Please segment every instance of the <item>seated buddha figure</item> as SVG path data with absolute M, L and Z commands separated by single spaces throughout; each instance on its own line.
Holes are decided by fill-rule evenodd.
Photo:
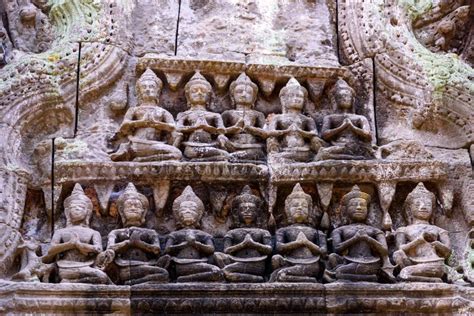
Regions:
M 278 229 L 275 236 L 276 242 L 276 250 L 277 254 L 272 257 L 272 264 L 273 272 L 270 278 L 270 282 L 317 282 L 317 278 L 321 271 L 322 267 L 320 261 L 327 253 L 326 237 L 324 233 L 312 227 L 313 205 L 311 196 L 305 193 L 299 184 L 295 184 L 292 193 L 285 199 L 285 211 L 289 226 Z
M 330 147 L 321 148 L 315 160 L 327 160 L 331 159 L 342 160 L 361 160 L 374 158 L 374 151 L 371 144 L 372 136 L 370 126 L 366 117 L 352 113 L 354 100 L 354 91 L 343 79 L 338 79 L 330 93 L 333 98 L 333 103 L 335 107 L 341 113 L 331 114 L 324 117 L 321 131 L 321 135 L 324 140 L 330 143 Z
M 380 276 L 390 280 L 394 277 L 390 275 L 392 267 L 388 258 L 388 249 L 384 233 L 383 231 L 379 229 L 366 224 L 368 213 L 368 206 L 370 202 L 370 195 L 361 191 L 356 184 L 350 192 L 343 196 L 341 203 L 343 214 L 353 223 L 341 226 L 333 230 L 331 236 L 335 253 L 331 254 L 328 259 L 327 268 L 325 276 L 328 281 L 340 280 L 377 282 Z
M 113 161 L 148 161 L 179 160 L 182 156 L 181 152 L 177 147 L 179 139 L 179 134 L 175 128 L 175 122 L 173 116 L 166 110 L 159 106 L 159 99 L 163 83 L 149 67 L 139 79 L 136 84 L 136 88 L 138 99 L 138 106 L 129 108 L 116 136 L 120 138 L 126 137 L 128 141 L 121 144 L 116 152 L 109 155 Z
M 228 231 L 224 238 L 224 253 L 215 253 L 216 263 L 222 268 L 226 280 L 232 282 L 264 282 L 265 262 L 268 257 L 272 252 L 272 241 L 270 233 L 267 230 L 259 228 L 262 217 L 262 200 L 257 196 L 253 194 L 249 186 L 245 186 L 241 194 L 234 199 L 232 203 L 232 211 L 234 226 L 238 227 Z
M 211 84 L 197 71 L 185 86 L 185 93 L 189 108 L 189 110 L 179 113 L 177 117 L 177 123 L 179 130 L 183 135 L 184 154 L 185 158 L 195 161 L 220 161 L 228 159 L 228 154 L 226 150 L 222 149 L 227 139 L 224 135 L 225 131 L 224 125 L 220 114 L 211 112 L 206 109 L 210 102 L 212 89 Z
M 263 141 L 266 137 L 266 133 L 263 129 L 265 122 L 265 116 L 260 112 L 253 109 L 258 93 L 258 88 L 244 72 L 235 81 L 230 84 L 229 92 L 232 102 L 235 106 L 235 110 L 228 110 L 222 113 L 224 124 L 227 128 L 226 133 L 229 139 L 226 143 L 226 148 L 230 155 L 230 160 L 240 162 L 253 162 L 265 159 L 265 153 Z
M 119 284 L 131 285 L 145 283 L 160 283 L 167 282 L 169 278 L 167 269 L 169 262 L 169 256 L 165 256 L 159 257 L 161 251 L 159 237 L 155 230 L 140 227 L 145 223 L 145 217 L 149 207 L 148 199 L 142 194 L 138 192 L 133 184 L 129 183 L 124 191 L 117 200 L 117 206 L 124 228 L 116 229 L 111 231 L 108 236 L 108 242 L 107 251 L 118 268 Z
M 170 258 L 174 262 L 177 278 L 177 282 L 211 282 L 222 281 L 223 277 L 221 269 L 216 266 L 208 263 L 214 254 L 215 249 L 212 237 L 209 233 L 196 229 L 203 215 L 204 209 L 204 204 L 194 192 L 190 186 L 187 186 L 183 192 L 173 203 L 173 214 L 177 225 L 180 229 L 169 234 L 166 244 L 165 252 L 173 257 Z
M 288 82 L 285 87 L 281 89 L 279 96 L 282 107 L 282 114 L 275 115 L 267 127 L 268 138 L 267 139 L 267 150 L 270 159 L 279 162 L 304 162 L 311 161 L 315 153 L 317 153 L 322 144 L 322 140 L 318 136 L 316 125 L 313 119 L 302 114 L 302 112 L 308 93 L 306 89 L 300 85 L 296 78 L 291 78 Z
M 57 266 L 60 280 L 61 283 L 79 283 L 110 284 L 111 282 L 106 273 L 96 266 L 97 255 L 102 251 L 102 241 L 100 233 L 90 228 L 89 223 L 93 208 L 92 202 L 85 194 L 80 184 L 76 184 L 71 194 L 64 202 L 64 210 L 67 223 L 65 228 L 55 231 L 51 241 L 51 246 L 46 255 L 41 259 L 45 263 L 50 263 L 54 262 Z
M 430 223 L 435 203 L 435 195 L 426 189 L 423 183 L 419 183 L 415 189 L 407 196 L 405 203 L 405 209 L 408 219 L 411 220 L 411 224 L 405 227 L 401 227 L 395 232 L 397 249 L 393 257 L 395 262 L 401 269 L 398 278 L 404 281 L 435 282 L 442 282 L 447 272 L 447 267 L 445 261 L 451 253 L 450 239 L 447 231 Z

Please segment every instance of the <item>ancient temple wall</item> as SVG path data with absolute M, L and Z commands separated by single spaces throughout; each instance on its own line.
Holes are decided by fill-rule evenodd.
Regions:
M 473 7 L 469 1 L 239 0 L 68 0 L 1 0 L 0 5 L 0 222 L 0 312 L 12 314 L 30 312 L 61 314 L 96 312 L 139 313 L 303 313 L 382 312 L 471 313 L 473 309 L 474 133 Z

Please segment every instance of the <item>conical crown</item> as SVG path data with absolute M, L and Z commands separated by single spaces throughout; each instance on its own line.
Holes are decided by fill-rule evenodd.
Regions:
M 237 79 L 230 84 L 229 90 L 232 95 L 234 90 L 238 85 L 247 85 L 251 87 L 254 91 L 254 94 L 257 95 L 258 91 L 258 86 L 253 82 L 251 80 L 246 74 L 245 72 L 242 72 Z
M 352 92 L 352 94 L 354 94 L 354 90 L 344 79 L 340 78 L 339 77 L 334 86 L 335 91 L 348 90 Z
M 64 206 L 66 209 L 69 208 L 71 203 L 74 202 L 79 202 L 84 204 L 88 209 L 92 210 L 93 206 L 92 202 L 89 197 L 85 194 L 80 184 L 76 183 L 72 192 L 70 196 L 64 200 Z
M 203 217 L 202 216 L 204 212 L 204 205 L 200 198 L 195 194 L 191 186 L 188 185 L 179 197 L 176 198 L 173 203 L 173 212 L 175 216 L 175 218 L 178 218 L 178 215 L 179 209 L 182 203 L 187 201 L 191 201 L 196 203 L 198 207 L 197 208 L 197 212 L 199 213 L 199 217 Z
M 306 89 L 293 77 L 291 77 L 289 81 L 287 83 L 284 88 L 281 89 L 279 95 L 280 97 L 290 91 L 294 89 L 299 89 L 302 91 L 303 91 L 305 98 L 307 97 L 308 93 Z
M 345 194 L 342 198 L 342 203 L 345 207 L 347 205 L 350 200 L 356 198 L 360 198 L 364 199 L 369 203 L 371 199 L 371 197 L 370 195 L 366 193 L 361 191 L 359 187 L 356 185 L 354 185 L 349 193 Z
M 235 208 L 242 203 L 253 203 L 257 205 L 257 207 L 259 206 L 262 201 L 258 196 L 254 195 L 251 189 L 247 184 L 243 189 L 242 188 L 241 194 L 234 198 L 233 203 L 233 208 Z
M 293 189 L 290 195 L 288 195 L 285 201 L 285 204 L 288 204 L 291 200 L 298 199 L 306 199 L 311 209 L 312 203 L 312 198 L 309 194 L 305 193 L 300 184 L 301 183 L 297 183 L 293 188 Z
M 158 84 L 159 89 L 161 89 L 163 85 L 163 83 L 161 79 L 156 75 L 154 71 L 149 68 L 147 68 L 145 72 L 142 74 L 137 82 L 137 86 L 138 86 L 142 83 L 148 81 L 153 81 Z
M 405 201 L 405 203 L 411 203 L 416 200 L 419 199 L 429 199 L 433 202 L 433 206 L 436 198 L 436 196 L 431 191 L 427 190 L 423 183 L 421 181 L 415 188 L 412 192 L 409 193 Z
M 148 210 L 149 206 L 149 204 L 148 200 L 145 195 L 139 193 L 133 183 L 130 182 L 124 191 L 117 200 L 117 205 L 120 213 L 122 214 L 123 210 L 123 205 L 126 200 L 131 199 L 136 199 L 140 200 L 145 210 Z
M 185 87 L 185 91 L 188 91 L 191 86 L 195 84 L 202 84 L 208 87 L 210 91 L 212 88 L 211 84 L 207 81 L 205 77 L 201 75 L 202 74 L 198 71 L 196 71 L 194 75 L 191 78 L 186 84 Z

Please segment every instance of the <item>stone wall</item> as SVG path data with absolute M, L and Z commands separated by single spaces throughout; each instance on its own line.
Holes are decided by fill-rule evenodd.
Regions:
M 237 0 L 68 0 L 1 0 L 0 41 L 0 181 L 0 312 L 5 313 L 122 313 L 382 313 L 469 313 L 473 311 L 474 180 L 473 176 L 474 132 L 473 8 L 469 1 Z

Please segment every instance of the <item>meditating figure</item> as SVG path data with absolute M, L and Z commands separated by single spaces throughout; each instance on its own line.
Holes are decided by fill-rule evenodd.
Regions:
M 321 132 L 322 138 L 330 144 L 330 147 L 321 148 L 315 160 L 326 160 L 330 159 L 345 160 L 353 160 L 374 159 L 374 151 L 371 144 L 372 136 L 369 122 L 365 116 L 359 115 L 353 113 L 354 96 L 354 90 L 348 85 L 346 81 L 339 79 L 334 86 L 330 93 L 333 98 L 333 102 L 336 112 L 338 109 L 341 113 L 331 114 L 324 117 Z
M 133 184 L 129 183 L 124 191 L 117 200 L 117 206 L 122 222 L 124 228 L 112 230 L 108 236 L 107 255 L 112 257 L 119 271 L 118 275 L 120 284 L 131 285 L 145 283 L 160 283 L 167 282 L 169 279 L 167 268 L 170 260 L 169 256 L 159 256 L 161 252 L 160 245 L 159 236 L 155 230 L 141 227 L 145 222 L 146 214 L 149 208 L 149 203 L 147 197 L 138 192 Z
M 265 122 L 265 116 L 260 112 L 253 109 L 258 93 L 258 88 L 244 72 L 236 80 L 230 84 L 229 92 L 232 102 L 235 106 L 235 110 L 228 110 L 222 113 L 223 120 L 226 127 L 226 133 L 229 139 L 226 143 L 225 147 L 230 154 L 230 161 L 243 162 L 257 162 L 265 159 L 264 140 L 266 137 L 266 133 L 263 129 Z
M 276 233 L 276 250 L 277 254 L 272 257 L 272 264 L 273 272 L 270 278 L 270 282 L 317 282 L 317 279 L 322 271 L 321 258 L 327 255 L 327 250 L 326 237 L 324 233 L 312 227 L 313 207 L 311 195 L 305 194 L 299 183 L 294 186 L 292 193 L 285 199 L 285 210 L 288 226 L 278 229 Z
M 223 280 L 222 271 L 216 266 L 209 263 L 215 251 L 212 235 L 197 229 L 204 212 L 204 204 L 195 194 L 191 187 L 187 186 L 183 192 L 173 203 L 173 214 L 177 225 L 180 229 L 169 234 L 166 246 L 165 252 L 171 256 L 175 266 L 177 282 L 214 282 Z
M 264 282 L 265 266 L 265 261 L 272 252 L 272 241 L 270 233 L 267 230 L 260 228 L 262 220 L 262 199 L 253 194 L 250 186 L 245 186 L 240 195 L 235 198 L 232 203 L 232 212 L 234 224 L 237 228 L 231 230 L 224 236 L 224 253 L 215 253 L 216 262 L 223 270 L 224 275 L 227 281 L 234 282 Z
M 426 189 L 421 181 L 414 190 L 407 196 L 404 207 L 406 212 L 407 219 L 412 222 L 408 226 L 397 229 L 395 234 L 397 250 L 393 257 L 395 262 L 401 269 L 398 278 L 404 281 L 433 282 L 443 282 L 447 273 L 447 267 L 445 262 L 451 253 L 450 239 L 447 231 L 437 226 L 430 224 L 435 203 L 435 195 Z
M 211 112 L 206 109 L 210 102 L 212 89 L 211 85 L 198 71 L 185 86 L 185 93 L 189 108 L 187 111 L 179 113 L 177 117 L 177 122 L 179 130 L 183 135 L 184 154 L 185 158 L 195 161 L 218 161 L 227 160 L 229 155 L 224 149 L 227 139 L 224 135 L 225 131 L 224 125 L 220 114 Z
M 282 107 L 282 114 L 275 115 L 269 124 L 267 130 L 268 135 L 267 142 L 267 150 L 270 160 L 277 162 L 307 162 L 312 160 L 315 153 L 317 153 L 323 142 L 318 136 L 316 125 L 312 118 L 301 114 L 307 97 L 307 90 L 299 84 L 295 78 L 291 78 L 285 87 L 281 89 L 279 96 Z
M 341 203 L 343 214 L 349 218 L 352 223 L 337 228 L 332 232 L 331 236 L 335 253 L 331 254 L 328 260 L 325 278 L 329 281 L 339 280 L 376 282 L 382 279 L 393 280 L 393 267 L 390 262 L 388 256 L 388 249 L 384 233 L 379 229 L 366 224 L 368 213 L 368 206 L 370 202 L 370 195 L 361 191 L 356 184 L 350 192 L 343 196 Z
M 93 205 L 91 201 L 85 194 L 80 184 L 76 184 L 71 195 L 64 202 L 64 210 L 67 222 L 65 228 L 55 231 L 51 241 L 51 246 L 46 254 L 42 259 L 43 263 L 50 263 L 55 262 L 58 269 L 59 278 L 61 283 L 81 283 L 104 284 L 112 283 L 106 274 L 95 265 L 97 255 L 102 251 L 102 240 L 99 232 L 94 230 L 89 227 L 89 223 L 92 213 Z
M 138 106 L 129 108 L 121 125 L 117 137 L 120 138 L 127 138 L 127 142 L 121 144 L 116 152 L 110 155 L 112 161 L 136 161 L 140 162 L 147 161 L 178 160 L 182 157 L 181 151 L 177 147 L 179 144 L 180 136 L 176 129 L 174 118 L 168 111 L 159 106 L 159 99 L 163 83 L 149 67 L 142 75 L 136 84 L 136 88 L 138 99 Z

